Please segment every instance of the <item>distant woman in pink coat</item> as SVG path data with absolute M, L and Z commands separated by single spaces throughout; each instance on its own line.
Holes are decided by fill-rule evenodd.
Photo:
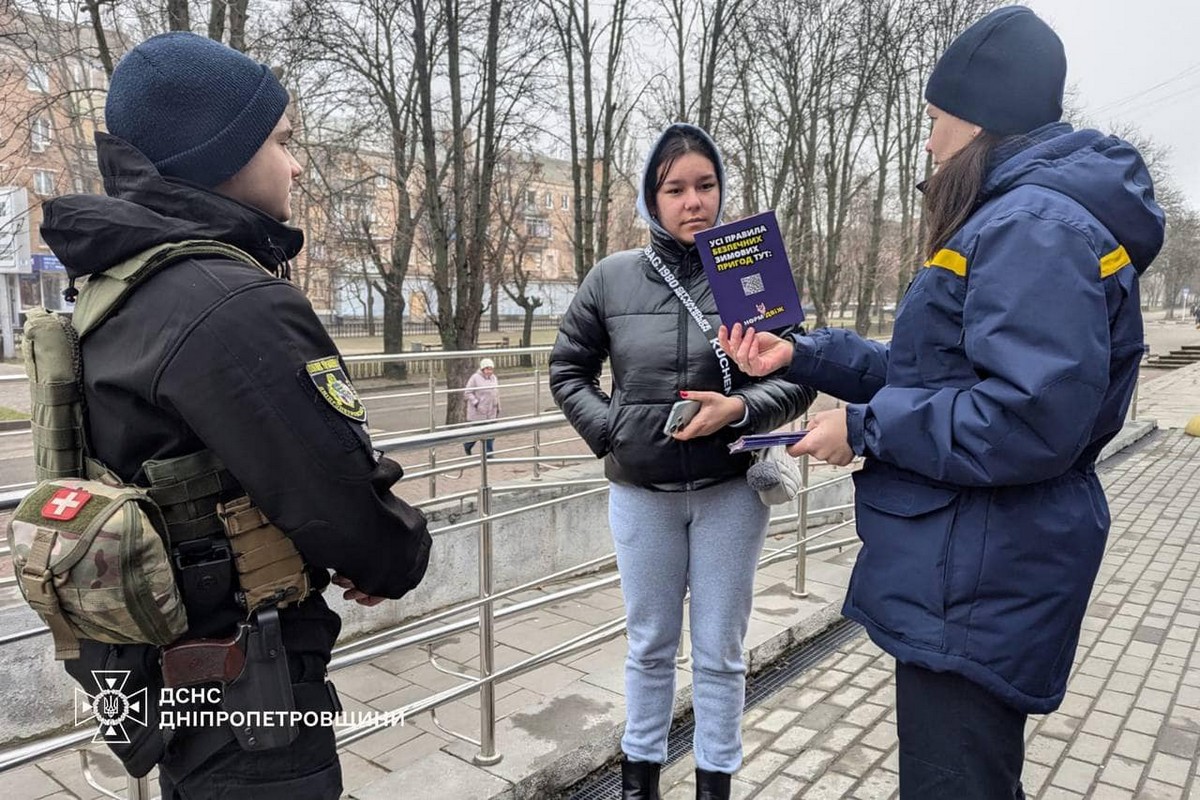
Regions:
M 501 414 L 498 389 L 498 380 L 494 373 L 494 361 L 489 358 L 482 358 L 479 369 L 469 378 L 465 388 L 464 396 L 467 406 L 467 418 L 468 422 L 494 420 Z M 476 442 L 468 441 L 463 444 L 465 452 L 470 455 Z M 494 439 L 486 439 L 485 444 L 486 453 L 492 453 Z

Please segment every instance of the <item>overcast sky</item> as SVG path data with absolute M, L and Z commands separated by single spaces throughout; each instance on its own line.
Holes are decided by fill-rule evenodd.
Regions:
M 1200 29 L 1200 4 L 1194 0 L 1024 0 L 1027 4 L 1054 27 L 1064 42 L 1068 61 L 1068 84 L 1076 89 L 1076 102 L 1090 121 L 1103 127 L 1115 122 L 1130 122 L 1160 145 L 1170 149 L 1171 170 L 1179 187 L 1186 192 L 1193 205 L 1200 209 L 1200 51 L 1194 44 Z

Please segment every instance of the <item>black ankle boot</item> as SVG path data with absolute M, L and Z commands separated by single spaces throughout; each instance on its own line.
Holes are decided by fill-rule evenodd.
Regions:
M 622 779 L 622 800 L 660 800 L 659 787 L 659 778 L 662 765 L 654 762 L 633 761 L 623 758 L 621 763 Z
M 697 767 L 696 772 L 696 800 L 729 800 L 731 791 L 731 774 L 704 770 Z

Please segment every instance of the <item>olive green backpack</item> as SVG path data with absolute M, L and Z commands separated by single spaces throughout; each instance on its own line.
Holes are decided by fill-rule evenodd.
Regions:
M 220 257 L 258 265 L 249 254 L 218 241 L 194 240 L 157 246 L 90 278 L 80 292 L 72 318 L 42 308 L 29 311 L 23 331 L 22 350 L 30 387 L 36 486 L 17 507 L 7 529 L 17 583 L 28 604 L 44 619 L 53 636 L 57 660 L 79 657 L 79 637 L 112 644 L 143 643 L 167 645 L 187 631 L 186 615 L 165 545 L 166 525 L 161 512 L 143 488 L 127 485 L 89 456 L 84 423 L 81 341 L 114 313 L 138 284 L 173 262 L 192 257 Z

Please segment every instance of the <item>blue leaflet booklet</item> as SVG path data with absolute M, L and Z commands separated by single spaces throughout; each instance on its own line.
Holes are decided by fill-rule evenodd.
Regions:
M 743 436 L 729 445 L 730 453 L 769 448 L 778 445 L 789 446 L 799 441 L 808 433 L 807 429 L 793 432 L 781 432 Z
M 730 328 L 735 322 L 765 330 L 782 328 L 803 322 L 804 314 L 775 214 L 773 210 L 698 232 L 695 236 L 697 249 L 708 279 L 722 322 Z

